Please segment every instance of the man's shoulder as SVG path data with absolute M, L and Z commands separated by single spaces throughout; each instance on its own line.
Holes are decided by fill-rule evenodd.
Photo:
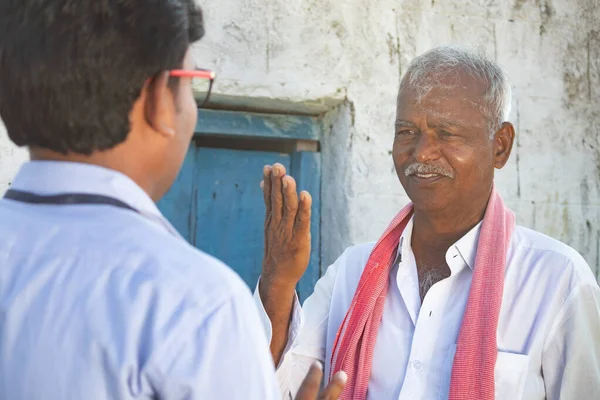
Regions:
M 34 231 L 33 243 L 45 242 L 41 250 L 46 254 L 45 258 L 54 258 L 64 260 L 73 260 L 75 270 L 84 275 L 101 276 L 109 272 L 118 280 L 132 280 L 145 283 L 147 287 L 167 298 L 186 298 L 189 302 L 208 310 L 233 298 L 239 298 L 239 294 L 245 290 L 250 297 L 249 290 L 238 275 L 230 268 L 216 258 L 197 249 L 181 238 L 171 233 L 157 221 L 153 221 L 147 217 L 113 208 L 106 208 L 103 213 L 78 211 L 74 218 L 62 218 L 68 209 L 58 209 L 56 215 L 40 214 L 42 218 L 34 219 L 35 212 L 21 215 L 23 225 L 17 233 L 0 232 L 0 236 L 23 238 L 29 228 Z M 21 252 L 26 252 L 32 245 L 19 240 Z M 50 239 L 43 233 L 53 228 L 53 234 Z
M 344 254 L 351 256 L 363 256 L 366 254 L 367 259 L 376 244 L 376 241 L 371 242 L 367 242 L 356 244 L 350 246 L 345 249 Z
M 549 272 L 573 275 L 571 276 L 576 280 L 582 282 L 597 282 L 590 267 L 578 251 L 566 244 L 543 233 L 521 226 L 516 226 L 511 242 L 514 252 L 521 259 L 533 266 L 538 266 Z
M 345 249 L 336 262 L 337 263 L 341 263 L 345 265 L 351 264 L 353 265 L 355 264 L 361 267 L 363 269 L 372 251 L 376 244 L 376 242 L 364 242 L 366 243 L 355 244 L 350 246 Z
M 358 282 L 376 242 L 367 242 L 347 247 L 334 263 L 329 268 L 330 273 L 338 277 L 342 276 L 350 282 Z
M 182 239 L 165 232 L 144 229 L 140 229 L 139 235 L 136 240 L 125 243 L 122 252 L 131 252 L 131 254 L 147 255 L 147 261 L 143 266 L 145 271 L 155 277 L 157 285 L 163 286 L 168 289 L 173 288 L 181 292 L 187 292 L 198 301 L 203 302 L 209 301 L 214 304 L 238 294 L 243 291 L 250 295 L 249 289 L 237 274 L 226 264 L 214 257 L 194 247 Z
M 562 259 L 573 264 L 582 264 L 587 266 L 586 262 L 580 254 L 573 248 L 566 244 L 543 233 L 518 225 L 516 225 L 511 244 L 520 250 L 547 256 L 558 259 Z

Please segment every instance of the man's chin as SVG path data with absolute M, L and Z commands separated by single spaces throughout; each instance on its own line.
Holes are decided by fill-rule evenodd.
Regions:
M 432 188 L 421 189 L 409 188 L 411 189 L 406 191 L 408 196 L 411 200 L 415 209 L 415 210 L 432 212 L 442 210 L 447 207 L 449 196 L 441 190 L 436 190 Z
M 434 199 L 420 199 L 420 198 L 415 201 L 413 201 L 413 205 L 415 210 L 428 212 L 432 212 L 441 211 L 447 208 L 446 202 Z

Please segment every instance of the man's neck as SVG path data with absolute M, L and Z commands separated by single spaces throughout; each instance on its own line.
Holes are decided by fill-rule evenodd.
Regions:
M 30 148 L 29 151 L 31 161 L 53 161 L 74 162 L 94 165 L 117 171 L 129 177 L 141 187 L 150 197 L 156 201 L 160 196 L 156 196 L 155 186 L 144 172 L 138 159 L 136 163 L 133 159 L 118 148 L 107 151 L 99 152 L 95 152 L 90 155 L 79 154 L 75 153 L 62 154 L 54 151 L 40 148 Z
M 489 198 L 489 196 L 481 196 L 479 201 L 473 202 L 467 206 L 458 207 L 437 212 L 415 208 L 413 222 L 412 247 L 426 247 L 432 250 L 446 250 L 461 238 L 474 227 L 483 219 Z

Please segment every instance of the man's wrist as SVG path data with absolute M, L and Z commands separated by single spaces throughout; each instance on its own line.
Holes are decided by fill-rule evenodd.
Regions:
M 281 300 L 287 301 L 286 300 L 292 301 L 295 294 L 296 283 L 288 282 L 269 277 L 261 276 L 258 289 L 261 300 L 265 306 L 273 300 L 280 304 L 281 304 Z

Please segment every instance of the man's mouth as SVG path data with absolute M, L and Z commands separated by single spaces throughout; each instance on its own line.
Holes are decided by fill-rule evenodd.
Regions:
M 430 182 L 443 178 L 453 178 L 454 176 L 453 172 L 447 169 L 440 166 L 428 164 L 418 163 L 415 162 L 411 164 L 406 168 L 404 172 L 407 177 L 412 177 L 416 178 L 420 180 L 426 180 Z
M 410 176 L 415 176 L 415 177 L 423 179 L 427 179 L 436 177 L 440 177 L 443 175 L 437 174 L 431 174 L 433 173 L 425 174 L 417 173 Z

